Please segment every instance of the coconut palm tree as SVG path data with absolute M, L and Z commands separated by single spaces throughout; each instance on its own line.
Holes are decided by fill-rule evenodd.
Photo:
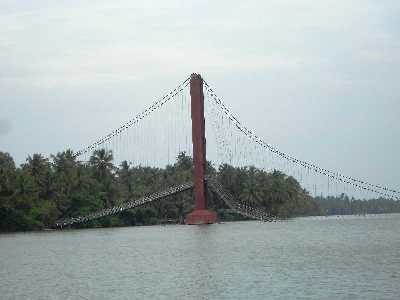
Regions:
M 27 172 L 33 177 L 38 189 L 39 195 L 39 200 L 47 199 L 51 196 L 52 190 L 51 192 L 51 188 L 53 177 L 52 179 L 51 165 L 48 159 L 41 154 L 34 154 L 26 159 L 26 163 L 22 165 L 22 169 Z
M 105 207 L 109 207 L 115 204 L 118 197 L 118 191 L 114 181 L 115 179 L 114 173 L 115 168 L 112 162 L 113 160 L 113 156 L 112 151 L 103 149 L 99 149 L 94 151 L 89 161 L 89 166 L 92 168 L 94 177 L 97 180 L 101 187 L 99 190 L 99 194 L 101 197 Z
M 63 152 L 59 152 L 55 155 L 51 155 L 51 157 L 53 161 L 53 166 L 56 172 L 60 172 L 67 173 L 75 167 L 77 163 L 76 158 L 72 150 L 69 149 Z
M 132 197 L 133 189 L 133 173 L 127 161 L 125 159 L 120 165 L 120 167 L 117 172 L 118 174 L 118 179 L 121 187 L 124 194 L 125 198 L 129 198 Z
M 258 170 L 253 166 L 249 166 L 251 167 L 245 169 L 245 173 L 246 175 L 243 182 L 241 191 L 240 195 L 240 199 L 246 201 L 252 205 L 258 205 L 260 201 L 262 198 L 262 190 L 259 185 L 258 180 L 257 182 Z
M 114 166 L 112 162 L 113 160 L 113 155 L 111 150 L 99 149 L 94 151 L 92 156 L 90 158 L 89 162 L 90 166 L 94 168 L 96 177 L 99 181 L 103 181 L 103 183 L 105 179 L 109 178 L 114 168 Z

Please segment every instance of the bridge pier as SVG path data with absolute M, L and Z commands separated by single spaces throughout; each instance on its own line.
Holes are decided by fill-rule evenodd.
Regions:
M 206 153 L 205 125 L 204 108 L 203 80 L 199 74 L 192 74 L 190 80 L 191 109 L 192 129 L 193 157 L 193 174 L 194 186 L 195 208 L 186 218 L 185 223 L 191 225 L 215 223 L 217 218 L 216 213 L 207 209 L 207 195 L 205 183 Z

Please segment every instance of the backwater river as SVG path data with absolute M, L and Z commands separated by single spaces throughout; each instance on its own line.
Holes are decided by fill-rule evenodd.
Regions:
M 108 299 L 268 299 L 400 299 L 400 214 L 383 215 L 314 217 L 299 218 L 275 223 L 247 222 L 235 222 L 198 226 L 175 225 L 34 232 L 9 234 L 0 234 L 0 299 Z

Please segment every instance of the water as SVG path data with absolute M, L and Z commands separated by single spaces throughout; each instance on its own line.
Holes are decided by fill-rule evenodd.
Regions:
M 0 235 L 0 299 L 189 299 L 400 299 L 400 214 L 374 216 L 322 217 L 301 218 L 286 222 L 273 223 L 241 222 L 218 224 L 207 226 L 157 226 L 8 234 Z

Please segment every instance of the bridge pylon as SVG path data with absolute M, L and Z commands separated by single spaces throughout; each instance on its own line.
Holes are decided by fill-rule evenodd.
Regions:
M 204 114 L 204 104 L 203 81 L 202 77 L 198 74 L 192 74 L 190 78 L 191 111 L 192 127 L 193 159 L 193 176 L 194 186 L 195 208 L 191 213 L 186 216 L 185 223 L 190 225 L 201 224 L 210 224 L 216 222 L 217 216 L 215 212 L 207 209 L 207 195 L 205 183 L 206 155 L 205 121 Z

